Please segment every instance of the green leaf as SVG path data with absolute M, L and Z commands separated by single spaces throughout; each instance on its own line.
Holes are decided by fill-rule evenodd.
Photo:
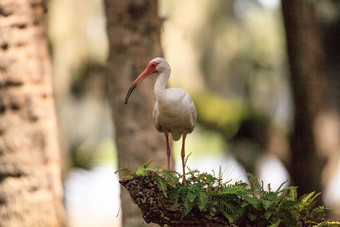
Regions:
M 233 217 L 231 217 L 233 216 L 229 214 L 229 213 L 222 209 L 221 211 L 224 216 L 228 219 L 229 223 L 233 223 L 234 221 Z
M 295 201 L 297 200 L 297 189 L 293 187 L 293 188 L 290 189 L 290 191 L 289 196 L 290 200 Z
M 311 192 L 311 193 L 303 195 L 300 199 L 300 200 L 302 204 L 307 203 L 308 200 L 312 198 L 315 193 L 316 192 Z
M 144 167 L 140 167 L 136 172 L 135 174 L 139 176 L 147 176 L 147 171 Z
M 259 208 L 259 203 L 257 199 L 255 198 L 249 197 L 245 197 L 245 201 L 246 201 L 251 205 L 258 210 Z
M 259 215 L 249 212 L 248 213 L 248 217 L 251 221 L 255 220 L 258 216 Z
M 228 187 L 223 189 L 222 194 L 236 194 L 238 192 L 245 191 L 244 188 L 245 187 L 239 186 L 231 186 L 233 187 Z
M 261 201 L 263 205 L 263 207 L 267 210 L 273 203 L 273 201 L 269 201 L 269 200 L 262 199 Z
M 120 172 L 126 172 L 131 173 L 132 171 L 130 169 L 126 168 L 121 168 L 117 169 L 114 173 L 116 174 Z
M 167 190 L 167 185 L 164 178 L 160 177 L 161 176 L 156 175 L 156 179 L 159 184 L 161 189 L 163 193 L 166 198 L 168 197 L 166 192 Z
M 278 219 L 276 222 L 269 226 L 270 227 L 278 227 L 280 225 L 281 221 L 281 219 Z
M 265 192 L 265 194 L 263 198 L 263 199 L 271 201 L 273 203 L 274 203 L 279 199 L 279 195 L 275 192 Z
M 191 151 L 185 158 L 184 162 L 184 166 L 186 166 L 189 156 L 190 157 L 192 153 Z
M 177 188 L 177 186 L 178 182 L 171 181 L 167 181 L 167 184 L 173 188 Z
M 322 193 L 320 192 L 316 194 L 307 202 L 307 205 L 310 209 L 313 205 L 314 207 L 315 201 L 316 203 L 316 198 Z
M 158 166 L 154 165 L 155 166 L 147 167 L 148 170 L 158 170 L 164 168 L 162 166 Z
M 178 189 L 174 190 L 174 191 L 171 195 L 172 202 L 173 201 L 174 201 L 173 203 L 173 207 L 176 208 L 178 207 L 179 191 L 181 190 Z
M 154 161 L 152 159 L 151 161 L 144 163 L 144 169 L 147 169 L 149 165 Z
M 247 206 L 251 204 L 250 203 L 246 201 L 243 201 L 241 205 L 242 209 L 243 208 Z
M 194 203 L 189 200 L 187 196 L 184 200 L 184 204 L 185 210 L 184 215 L 186 215 L 191 211 L 194 206 Z
M 199 193 L 198 204 L 198 208 L 202 211 L 205 207 L 208 202 L 208 197 L 204 191 L 202 191 Z
M 184 187 L 180 188 L 176 188 L 173 193 L 172 196 L 172 197 L 174 201 L 174 206 L 176 207 L 178 206 L 178 202 L 181 195 L 184 195 L 188 193 L 188 189 L 187 188 L 183 188 Z
M 325 221 L 323 222 L 318 224 L 317 227 L 338 227 L 340 226 L 340 222 L 332 221 Z
M 263 191 L 263 186 L 261 185 L 256 177 L 250 173 L 247 173 L 247 177 L 248 175 L 251 190 L 256 191 Z
M 209 185 L 215 182 L 216 178 L 209 174 L 208 174 L 205 181 L 207 181 L 205 182 Z
M 265 216 L 266 220 L 269 220 L 273 213 L 269 211 L 267 211 L 266 213 L 265 211 Z
M 285 184 L 289 181 L 287 180 L 281 184 L 280 185 L 277 189 L 276 192 L 279 193 L 280 193 L 281 189 L 283 186 Z
M 194 194 L 191 190 L 187 195 L 188 200 L 192 203 L 193 203 L 195 199 L 197 196 L 198 195 Z
M 237 208 L 236 206 L 234 210 L 233 208 L 233 213 L 232 213 L 235 220 L 237 220 L 243 215 L 244 211 L 244 209 L 240 209 L 237 205 Z

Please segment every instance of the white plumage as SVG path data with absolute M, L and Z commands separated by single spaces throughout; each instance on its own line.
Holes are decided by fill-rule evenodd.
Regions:
M 179 140 L 182 134 L 188 134 L 192 132 L 195 126 L 197 116 L 195 107 L 191 97 L 189 93 L 182 89 L 171 88 L 173 89 L 166 89 L 165 98 L 157 99 L 154 107 L 153 114 L 154 122 L 155 126 L 159 132 L 169 132 L 175 141 Z
M 153 117 L 155 126 L 158 131 L 165 134 L 167 145 L 167 157 L 168 171 L 170 168 L 170 148 L 168 140 L 168 134 L 170 133 L 174 141 L 178 141 L 182 135 L 183 139 L 181 157 L 182 157 L 183 175 L 185 180 L 184 155 L 185 157 L 185 141 L 186 135 L 192 132 L 196 124 L 197 114 L 195 106 L 191 96 L 186 90 L 178 88 L 173 88 L 165 89 L 171 72 L 171 68 L 165 59 L 157 57 L 151 60 L 144 72 L 135 80 L 127 94 L 125 102 L 127 104 L 129 97 L 136 86 L 143 80 L 150 75 L 154 74 L 158 75 L 154 88 L 154 92 L 156 97 L 156 102 L 153 111 Z

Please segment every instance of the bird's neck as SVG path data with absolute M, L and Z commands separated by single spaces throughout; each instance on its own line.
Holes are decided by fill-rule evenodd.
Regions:
M 157 100 L 160 100 L 163 96 L 165 92 L 167 83 L 169 79 L 170 75 L 170 69 L 168 70 L 166 70 L 160 73 L 159 74 L 156 81 L 154 88 L 154 92 Z

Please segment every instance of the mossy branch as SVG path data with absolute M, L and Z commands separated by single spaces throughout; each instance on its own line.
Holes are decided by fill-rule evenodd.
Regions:
M 183 210 L 172 201 L 172 198 L 162 191 L 162 189 L 156 179 L 157 176 L 155 172 L 151 171 L 145 176 L 140 176 L 136 175 L 131 179 L 124 178 L 120 180 L 121 185 L 129 191 L 132 201 L 138 205 L 142 212 L 144 220 L 148 223 L 156 223 L 162 226 L 166 225 L 175 226 L 205 226 L 205 223 L 217 224 L 227 226 L 228 223 L 223 216 L 211 216 L 206 212 L 202 212 L 196 208 L 191 210 L 191 212 L 184 216 Z
M 165 170 L 160 166 L 155 166 L 149 167 L 149 162 L 135 172 L 128 171 L 131 173 L 120 180 L 120 184 L 129 191 L 132 201 L 138 205 L 142 212 L 144 220 L 148 223 L 156 223 L 162 226 L 273 226 L 340 226 L 340 222 L 329 222 L 325 220 L 325 206 L 314 207 L 315 202 L 318 195 L 313 192 L 298 198 L 296 196 L 296 187 L 280 188 L 275 191 L 271 191 L 270 185 L 266 191 L 260 182 L 252 175 L 248 174 L 250 181 L 250 186 L 242 182 L 238 182 L 231 184 L 222 181 L 222 174 L 219 173 L 217 177 L 207 173 L 200 173 L 196 170 L 190 170 L 185 184 L 181 183 L 182 176 L 178 172 Z

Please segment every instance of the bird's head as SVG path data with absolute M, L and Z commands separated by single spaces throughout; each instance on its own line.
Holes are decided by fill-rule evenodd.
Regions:
M 170 67 L 167 61 L 164 59 L 160 57 L 157 57 L 153 59 L 149 62 L 148 68 L 152 63 L 156 64 L 156 68 L 157 72 L 162 72 L 166 70 L 170 70 Z
M 133 83 L 128 92 L 125 100 L 125 104 L 129 103 L 128 102 L 129 97 L 137 85 L 143 81 L 144 79 L 153 74 L 165 71 L 166 69 L 170 69 L 170 67 L 166 60 L 160 57 L 155 57 L 157 58 L 152 59 L 149 63 L 145 70 L 141 73 Z

